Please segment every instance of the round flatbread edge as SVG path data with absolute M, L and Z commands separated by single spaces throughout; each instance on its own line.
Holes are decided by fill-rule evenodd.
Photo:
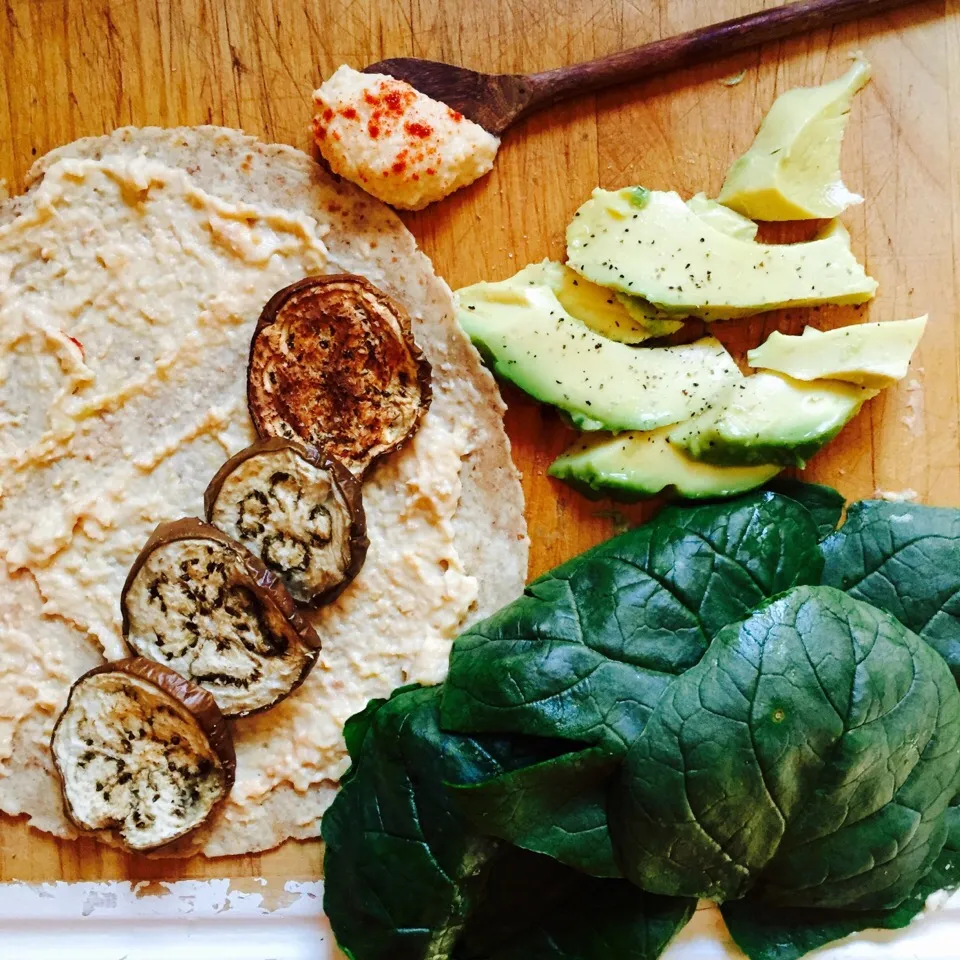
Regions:
M 40 158 L 29 173 L 31 182 L 40 179 L 48 166 L 65 157 L 98 158 L 108 154 L 144 155 L 186 170 L 199 186 L 230 201 L 276 205 L 305 212 L 331 228 L 324 239 L 330 255 L 329 271 L 362 274 L 402 303 L 412 315 L 416 338 L 433 364 L 435 382 L 453 395 L 454 402 L 467 406 L 478 423 L 471 454 L 465 459 L 461 475 L 463 491 L 456 519 L 458 548 L 468 573 L 480 581 L 476 618 L 484 617 L 517 596 L 525 583 L 529 545 L 523 511 L 523 494 L 502 421 L 504 406 L 494 380 L 456 321 L 452 295 L 395 212 L 349 183 L 336 181 L 304 152 L 288 146 L 264 143 L 237 130 L 213 126 L 175 128 L 122 128 L 106 136 L 79 139 Z
M 482 619 L 521 593 L 526 579 L 529 544 L 523 510 L 523 494 L 502 421 L 504 409 L 496 384 L 456 321 L 451 292 L 395 213 L 351 184 L 336 181 L 306 154 L 289 146 L 264 143 L 237 130 L 211 126 L 176 128 L 122 128 L 109 135 L 82 139 L 54 150 L 38 160 L 28 175 L 28 188 L 38 182 L 50 165 L 66 157 L 98 159 L 106 155 L 142 155 L 186 170 L 200 187 L 231 202 L 247 202 L 298 210 L 329 226 L 324 241 L 330 254 L 326 272 L 360 273 L 404 305 L 413 319 L 415 337 L 433 365 L 435 393 L 442 393 L 446 403 L 464 410 L 458 421 L 475 425 L 461 470 L 462 494 L 454 520 L 457 548 L 466 572 L 478 580 L 478 600 L 469 620 Z M 263 801 L 255 824 L 219 824 L 207 840 L 203 832 L 164 854 L 186 855 L 199 849 L 209 857 L 267 849 L 289 838 L 316 838 L 319 819 L 335 793 L 337 784 L 329 781 L 304 795 L 287 786 L 278 787 Z M 20 196 L 0 205 L 0 223 L 19 213 Z

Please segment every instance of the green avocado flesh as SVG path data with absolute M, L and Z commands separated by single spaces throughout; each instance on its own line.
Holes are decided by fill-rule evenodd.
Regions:
M 765 221 L 782 221 L 836 217 L 852 204 L 862 202 L 862 198 L 847 189 L 840 174 L 841 144 L 854 95 L 869 81 L 871 71 L 868 63 L 858 59 L 842 77 L 818 87 L 791 89 L 777 98 L 763 122 L 751 148 L 731 166 L 719 195 L 720 202 L 746 216 Z
M 823 332 L 806 326 L 801 336 L 790 336 L 774 331 L 761 346 L 748 352 L 747 358 L 750 366 L 776 371 L 800 380 L 833 379 L 876 388 L 888 387 L 905 376 L 912 356 L 923 334 L 927 319 L 925 315 L 911 320 L 864 323 Z
M 602 336 L 628 344 L 640 343 L 660 333 L 653 334 L 647 322 L 656 320 L 660 314 L 655 308 L 641 300 L 631 309 L 621 302 L 613 291 L 593 283 L 563 264 L 553 261 L 545 260 L 527 266 L 513 276 L 502 281 L 481 283 L 467 288 L 475 299 L 482 293 L 487 301 L 494 302 L 499 298 L 509 302 L 512 298 L 512 291 L 520 290 L 524 291 L 534 286 L 541 286 L 553 292 L 566 312 Z
M 565 411 L 576 426 L 585 430 L 649 430 L 690 419 L 712 408 L 742 376 L 735 363 L 717 339 L 707 337 L 687 345 L 639 349 L 601 336 L 566 312 L 552 290 L 538 285 L 505 288 L 498 284 L 477 284 L 457 292 L 457 316 L 464 330 L 497 373 L 537 399 Z
M 590 498 L 608 497 L 626 502 L 653 496 L 667 489 L 689 499 L 729 497 L 764 484 L 782 469 L 777 465 L 735 466 L 724 467 L 696 461 L 687 456 L 667 439 L 673 427 L 668 426 L 651 432 L 626 432 L 614 436 L 602 435 L 587 438 L 575 443 L 551 464 L 548 474 L 575 487 Z
M 719 230 L 738 240 L 751 242 L 755 240 L 758 230 L 758 226 L 756 222 L 713 199 L 708 198 L 702 191 L 686 201 L 686 206 L 702 219 Z
M 790 306 L 862 303 L 872 298 L 877 286 L 851 253 L 848 233 L 836 223 L 813 241 L 792 244 L 766 245 L 732 236 L 689 208 L 677 194 L 634 187 L 611 192 L 599 189 L 577 212 L 566 233 L 568 264 L 587 279 L 627 294 L 639 296 L 668 311 L 713 320 L 738 317 Z
M 579 277 L 581 283 L 589 283 L 593 288 L 605 291 L 607 295 L 612 295 L 632 319 L 646 331 L 648 337 L 662 337 L 667 336 L 681 329 L 684 324 L 682 317 L 673 317 L 669 314 L 659 309 L 642 298 L 630 296 L 601 287 L 581 277 L 568 267 L 564 268 L 572 274 Z M 623 339 L 618 336 L 613 339 Z
M 710 411 L 690 423 L 681 424 L 670 432 L 669 439 L 692 458 L 708 463 L 731 466 L 766 464 L 801 467 L 853 418 L 866 400 L 876 395 L 878 390 L 834 381 L 802 382 L 772 373 L 760 373 L 746 378 L 733 389 L 728 405 Z
M 690 198 L 686 203 L 687 207 L 699 217 L 719 230 L 739 240 L 753 241 L 758 231 L 757 224 L 745 217 L 709 198 L 702 192 Z M 657 307 L 641 297 L 616 292 L 615 296 L 631 316 L 648 332 L 648 336 L 662 337 L 674 333 L 684 325 L 682 319 Z M 580 277 L 580 283 L 588 283 L 593 289 L 604 291 L 609 295 L 609 290 Z M 568 267 L 568 271 L 575 276 L 579 276 Z M 564 304 L 575 316 L 575 311 Z M 564 298 L 558 293 L 562 303 Z

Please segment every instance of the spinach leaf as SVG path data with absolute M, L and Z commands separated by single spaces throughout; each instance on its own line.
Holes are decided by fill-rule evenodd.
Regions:
M 600 877 L 619 877 L 620 873 L 615 861 L 607 820 L 607 792 L 611 774 L 620 761 L 602 748 L 590 748 L 516 770 L 480 784 L 454 788 L 457 807 L 480 833 L 498 837 L 525 849 L 548 855 L 582 872 Z
M 821 541 L 834 532 L 839 524 L 845 504 L 845 498 L 837 490 L 825 485 L 803 481 L 789 477 L 780 477 L 768 483 L 766 488 L 797 501 L 808 509 L 813 517 L 818 529 L 818 537 Z
M 564 867 L 547 858 L 510 847 L 497 862 L 487 885 L 487 897 L 469 921 L 453 960 L 647 960 L 655 960 L 692 915 L 696 901 L 650 895 L 623 881 L 593 878 Z
M 809 952 L 863 930 L 874 929 L 896 930 L 904 928 L 923 910 L 928 896 L 940 890 L 952 890 L 960 886 L 960 851 L 945 848 L 935 862 L 932 869 L 898 907 L 885 911 L 863 911 L 784 908 L 759 907 L 750 898 L 722 904 L 721 911 L 733 939 L 750 960 L 799 960 Z
M 468 738 L 452 738 L 440 732 L 437 722 L 439 687 L 404 690 L 378 705 L 371 705 L 353 721 L 353 734 L 347 738 L 353 763 L 352 774 L 324 816 L 321 833 L 326 843 L 324 908 L 340 945 L 356 960 L 411 960 L 450 953 L 475 899 L 481 896 L 485 869 L 498 850 L 496 842 L 467 832 L 441 784 L 444 779 L 467 783 L 500 773 L 503 767 L 480 744 Z
M 822 564 L 811 514 L 792 499 L 767 492 L 746 496 L 735 503 L 666 508 L 651 522 L 600 545 L 533 582 L 522 597 L 456 639 L 442 705 L 442 726 L 453 731 L 520 733 L 577 740 L 621 755 L 641 732 L 648 716 L 671 680 L 698 662 L 715 634 L 726 624 L 741 618 L 763 600 L 796 584 L 818 582 Z
M 825 562 L 822 581 L 889 612 L 933 646 L 947 662 L 956 678 L 960 682 L 960 510 L 873 501 L 861 501 L 850 506 L 845 524 L 822 544 Z
M 694 554 L 699 565 L 689 571 L 668 571 L 697 610 L 710 639 L 725 625 L 743 618 L 764 600 L 797 585 L 819 583 L 823 562 L 816 545 L 816 525 L 811 526 L 811 513 L 794 499 L 767 491 L 760 491 L 730 503 L 667 507 L 658 514 L 654 523 L 693 544 L 702 541 L 712 553 L 712 568 L 708 570 L 700 553 Z
M 741 623 L 724 628 L 700 663 L 670 685 L 626 759 L 611 805 L 610 829 L 624 875 L 651 893 L 728 900 L 746 895 L 777 906 L 882 909 L 898 906 L 929 871 L 947 839 L 947 808 L 956 793 L 960 768 L 960 694 L 941 658 L 893 617 L 832 588 L 804 586 L 778 597 Z
M 554 861 L 472 833 L 445 783 L 472 784 L 548 758 L 557 751 L 555 742 L 531 742 L 523 738 L 463 737 L 443 733 L 439 726 L 440 688 L 407 687 L 385 701 L 375 701 L 348 723 L 348 743 L 353 764 L 351 775 L 323 818 L 323 837 L 326 843 L 324 907 L 341 948 L 354 960 L 437 960 L 448 957 L 466 960 L 513 960 L 522 956 L 547 960 L 604 960 L 612 951 L 626 960 L 654 960 L 662 946 L 688 919 L 694 903 L 647 896 L 623 881 L 591 879 Z

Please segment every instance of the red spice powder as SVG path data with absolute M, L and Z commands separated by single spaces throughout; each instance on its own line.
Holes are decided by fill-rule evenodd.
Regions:
M 394 115 L 398 116 L 403 113 L 406 105 L 409 101 L 409 96 L 405 101 L 399 89 L 394 89 L 384 94 L 382 98 L 387 107 Z
M 387 167 L 378 170 L 381 177 L 397 176 L 419 181 L 422 175 L 436 176 L 441 163 L 436 144 L 436 129 L 410 109 L 417 101 L 417 92 L 407 84 L 393 81 L 381 81 L 376 89 L 363 91 L 363 101 L 371 108 L 368 112 L 366 130 L 371 140 L 394 137 L 402 130 L 403 144 Z M 313 123 L 317 139 L 331 138 L 339 141 L 342 137 L 337 129 L 327 129 L 318 116 Z M 337 108 L 336 113 L 348 120 L 360 119 L 357 109 L 351 106 Z M 458 123 L 465 119 L 461 113 L 448 107 L 446 112 L 453 122 Z M 334 111 L 327 108 L 322 115 L 327 122 L 333 119 Z M 423 163 L 430 163 L 424 170 Z
M 364 91 L 364 99 L 367 104 L 383 108 L 389 113 L 395 116 L 403 115 L 407 106 L 414 101 L 416 95 L 414 90 L 406 84 L 392 83 L 383 80 L 379 87 L 380 93 L 376 94 L 369 91 Z
M 81 355 L 85 360 L 85 351 L 83 345 L 80 340 L 70 335 L 66 335 L 68 340 L 69 340 L 78 348 L 81 353 Z
M 407 122 L 404 127 L 405 131 L 412 136 L 417 137 L 421 139 L 425 139 L 431 136 L 433 132 L 433 128 L 427 124 L 418 122 Z
M 412 88 L 405 84 L 382 81 L 378 88 L 378 92 L 364 91 L 364 102 L 375 108 L 370 115 L 367 129 L 369 135 L 373 140 L 392 133 L 395 127 L 395 120 L 403 115 L 410 104 L 414 102 L 416 94 Z

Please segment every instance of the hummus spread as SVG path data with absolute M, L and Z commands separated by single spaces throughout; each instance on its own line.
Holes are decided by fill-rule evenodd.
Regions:
M 400 208 L 418 210 L 474 181 L 491 170 L 500 142 L 498 138 L 447 105 L 422 94 L 409 84 L 381 74 L 365 74 L 342 65 L 314 94 L 316 111 L 313 127 L 318 148 L 334 172 L 354 182 L 379 199 Z
M 294 210 L 223 200 L 200 188 L 186 171 L 143 156 L 106 155 L 99 159 L 64 157 L 51 165 L 18 216 L 0 225 L 0 585 L 7 600 L 0 608 L 0 810 L 34 813 L 37 826 L 66 832 L 53 810 L 55 782 L 34 776 L 35 797 L 5 786 L 11 763 L 31 756 L 43 768 L 52 725 L 73 680 L 95 661 L 126 656 L 120 633 L 119 595 L 127 570 L 159 521 L 202 514 L 204 489 L 223 461 L 255 439 L 245 401 L 245 370 L 251 334 L 261 307 L 274 291 L 306 275 L 329 271 L 324 226 Z M 470 418 L 455 424 L 428 416 L 411 447 L 382 465 L 363 488 L 371 543 L 364 570 L 336 603 L 315 614 L 324 649 L 306 684 L 275 709 L 235 725 L 238 771 L 235 788 L 219 819 L 220 827 L 242 826 L 278 786 L 301 792 L 320 785 L 331 792 L 346 763 L 341 726 L 370 699 L 410 680 L 437 680 L 444 674 L 450 642 L 477 596 L 477 582 L 465 573 L 454 543 L 453 519 L 460 498 L 460 460 L 471 451 Z

